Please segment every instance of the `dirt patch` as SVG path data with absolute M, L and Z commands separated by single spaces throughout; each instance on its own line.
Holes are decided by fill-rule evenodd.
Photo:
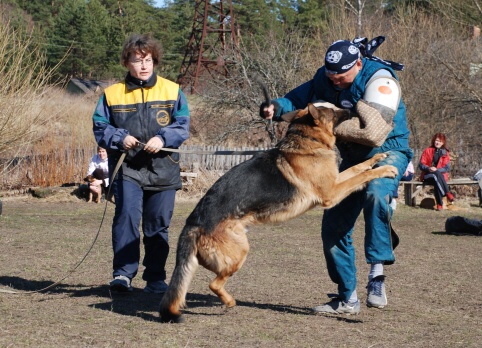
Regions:
M 136 291 L 124 296 L 112 295 L 107 285 L 111 275 L 111 255 L 110 226 L 113 214 L 113 204 L 108 204 L 104 224 L 94 248 L 80 268 L 57 287 L 45 293 L 23 294 L 0 294 L 0 346 L 35 347 L 269 347 L 479 347 L 482 336 L 482 301 L 479 296 L 482 285 L 482 269 L 480 265 L 480 248 L 482 241 L 479 237 L 446 235 L 443 231 L 446 218 L 462 213 L 445 210 L 440 212 L 398 205 L 393 221 L 402 241 L 396 252 L 398 262 L 386 268 L 389 305 L 384 310 L 370 309 L 363 304 L 361 314 L 353 317 L 331 317 L 310 315 L 310 308 L 327 300 L 326 294 L 335 292 L 336 288 L 329 278 L 322 253 L 320 234 L 321 210 L 315 209 L 296 219 L 282 224 L 255 227 L 247 234 L 252 248 L 244 267 L 229 280 L 226 288 L 236 297 L 238 305 L 227 311 L 207 287 L 213 274 L 199 267 L 187 298 L 186 323 L 178 325 L 159 323 L 157 313 L 160 296 L 142 293 L 144 283 L 139 275 L 132 281 Z M 40 289 L 63 277 L 82 258 L 94 239 L 104 212 L 104 204 L 87 203 L 79 199 L 55 201 L 24 197 L 3 199 L 3 213 L 0 217 L 0 288 L 23 291 Z M 168 261 L 168 274 L 173 270 L 177 238 L 185 220 L 196 203 L 184 197 L 177 202 L 171 228 L 171 254 Z M 359 219 L 354 233 L 359 281 L 358 293 L 363 301 L 366 296 L 365 286 L 368 269 L 363 256 L 363 220 Z M 481 219 L 482 210 L 474 199 L 465 201 L 467 208 L 463 216 Z

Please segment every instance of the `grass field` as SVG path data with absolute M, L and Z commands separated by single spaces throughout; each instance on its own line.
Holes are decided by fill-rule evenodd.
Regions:
M 482 272 L 481 261 L 482 239 L 478 237 L 449 235 L 444 232 L 444 223 L 449 216 L 458 215 L 482 219 L 482 209 L 476 206 L 477 198 L 459 203 L 465 210 L 441 212 L 399 205 L 392 220 L 402 241 L 396 252 L 397 263 L 386 267 L 388 300 L 389 304 L 384 310 L 370 309 L 365 306 L 367 267 L 363 255 L 363 218 L 359 219 L 354 232 L 359 280 L 358 293 L 363 301 L 361 315 L 344 317 L 317 316 L 310 313 L 310 308 L 327 300 L 326 294 L 337 291 L 327 274 L 321 246 L 320 233 L 321 209 L 315 209 L 296 219 L 279 225 L 253 227 L 248 234 L 251 250 L 244 267 L 229 280 L 226 287 L 236 298 L 238 305 L 227 311 L 207 287 L 213 274 L 201 268 L 197 271 L 187 298 L 188 307 L 183 324 L 163 324 L 158 321 L 158 307 L 161 296 L 141 292 L 144 285 L 140 274 L 133 280 L 134 291 L 127 295 L 112 295 L 107 285 L 111 278 L 111 255 L 110 226 L 114 207 L 110 203 L 99 238 L 84 263 L 58 286 L 44 293 L 22 294 L 0 293 L 0 347 L 342 347 L 479 347 L 482 339 Z M 3 199 L 3 213 L 0 217 L 0 289 L 23 291 L 40 289 L 60 279 L 81 260 L 94 238 L 101 222 L 104 206 L 85 202 L 66 194 L 65 198 L 37 199 L 29 197 Z M 172 271 L 178 234 L 195 201 L 178 200 L 171 227 L 171 252 L 168 262 L 168 274 Z

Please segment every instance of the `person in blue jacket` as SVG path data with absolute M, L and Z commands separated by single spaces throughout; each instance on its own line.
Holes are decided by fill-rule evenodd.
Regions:
M 355 117 L 341 122 L 336 126 L 337 146 L 341 157 L 340 172 L 381 152 L 389 154 L 387 158 L 377 164 L 377 166 L 389 164 L 397 167 L 399 173 L 396 178 L 382 178 L 371 181 L 365 189 L 352 194 L 336 206 L 324 212 L 322 223 L 322 237 L 324 253 L 330 278 L 338 287 L 338 295 L 330 301 L 312 308 L 314 313 L 346 314 L 358 314 L 360 310 L 360 302 L 356 291 L 357 280 L 355 262 L 355 252 L 352 235 L 355 223 L 362 210 L 365 218 L 365 258 L 370 267 L 367 289 L 367 307 L 384 308 L 387 304 L 385 285 L 384 266 L 395 263 L 394 244 L 390 221 L 393 210 L 388 206 L 394 191 L 398 186 L 399 181 L 414 153 L 409 147 L 409 131 L 407 125 L 405 105 L 401 99 L 400 87 L 394 70 L 403 70 L 403 65 L 394 62 L 383 60 L 372 54 L 385 39 L 381 36 L 369 41 L 365 38 L 357 38 L 353 41 L 339 40 L 330 45 L 325 56 L 325 65 L 320 68 L 312 79 L 294 89 L 281 98 L 272 100 L 270 105 L 262 104 L 260 108 L 262 118 L 289 121 L 285 116 L 298 109 L 303 109 L 310 103 L 321 100 L 331 103 L 334 107 L 349 109 Z M 378 116 L 375 120 L 366 114 L 367 107 Z M 379 134 L 379 129 L 383 129 L 383 134 Z
M 113 279 L 110 283 L 110 290 L 121 292 L 133 290 L 131 283 L 138 271 L 140 256 L 140 224 L 142 219 L 143 242 L 145 254 L 143 260 L 144 269 L 142 277 L 146 282 L 144 292 L 161 293 L 167 290 L 165 266 L 169 251 L 168 235 L 170 222 L 173 213 L 176 190 L 182 188 L 180 176 L 179 154 L 165 150 L 178 148 L 189 136 L 190 115 L 186 98 L 177 84 L 154 74 L 154 68 L 159 64 L 161 57 L 160 43 L 148 35 L 133 34 L 125 41 L 121 55 L 121 64 L 129 70 L 124 80 L 107 88 L 98 103 L 93 116 L 93 130 L 97 144 L 107 150 L 110 177 L 122 153 L 126 151 L 126 157 L 111 184 L 116 204 L 112 227 L 113 261 Z

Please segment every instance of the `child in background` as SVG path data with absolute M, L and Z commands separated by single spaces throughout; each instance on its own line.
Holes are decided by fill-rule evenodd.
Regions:
M 410 161 L 408 165 L 404 174 L 400 180 L 401 181 L 410 181 L 413 179 L 414 173 L 414 167 L 412 162 Z M 392 210 L 396 210 L 397 203 L 396 199 L 398 198 L 398 187 L 394 190 L 393 194 L 392 199 L 390 203 L 390 208 L 391 206 Z

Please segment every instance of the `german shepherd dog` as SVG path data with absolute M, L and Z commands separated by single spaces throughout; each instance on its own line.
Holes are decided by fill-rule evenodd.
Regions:
M 386 165 L 373 168 L 376 163 L 388 155 L 381 153 L 366 161 L 339 173 L 336 160 L 334 126 L 349 110 L 335 110 L 310 104 L 306 109 L 298 111 L 291 123 L 284 138 L 272 149 L 257 154 L 250 159 L 234 167 L 218 179 L 199 202 L 187 219 L 178 241 L 176 263 L 168 289 L 161 300 L 160 309 L 160 317 L 162 322 L 183 322 L 180 309 L 185 306 L 185 297 L 198 264 L 215 273 L 217 277 L 209 284 L 210 288 L 228 308 L 236 305 L 235 299 L 225 290 L 224 286 L 229 277 L 241 268 L 247 256 L 249 246 L 246 234 L 248 225 L 285 221 L 295 217 L 318 205 L 327 208 L 332 207 L 352 193 L 365 187 L 368 182 L 375 178 L 388 177 L 394 178 L 398 172 L 394 166 Z

